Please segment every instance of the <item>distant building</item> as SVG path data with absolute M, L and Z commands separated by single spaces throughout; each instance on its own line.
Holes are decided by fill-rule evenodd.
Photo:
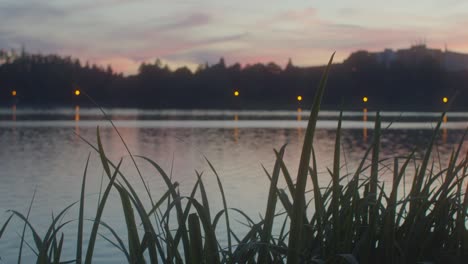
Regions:
M 408 65 L 422 63 L 429 59 L 433 59 L 440 64 L 442 64 L 443 55 L 442 50 L 438 49 L 431 49 L 427 48 L 425 44 L 418 45 L 412 46 L 408 49 L 401 49 L 397 50 L 397 56 L 399 60 L 403 63 Z
M 428 59 L 431 59 L 440 64 L 446 71 L 461 71 L 468 70 L 468 54 L 460 53 L 447 50 L 435 49 L 429 49 L 424 43 L 419 45 L 414 45 L 407 49 L 400 49 L 395 51 L 387 48 L 382 52 L 368 53 L 368 56 L 374 57 L 377 63 L 385 65 L 386 67 L 390 67 L 393 62 L 398 61 L 404 64 L 412 65 L 423 62 Z M 350 57 L 363 52 L 359 51 L 352 54 Z
M 446 70 L 451 71 L 457 71 L 468 70 L 468 54 L 459 53 L 455 52 L 447 51 L 447 49 L 444 53 L 444 57 L 442 63 L 443 66 Z
M 386 48 L 383 52 L 376 53 L 376 59 L 378 63 L 383 64 L 387 67 L 389 67 L 392 62 L 396 60 L 397 56 L 395 52 L 391 49 Z

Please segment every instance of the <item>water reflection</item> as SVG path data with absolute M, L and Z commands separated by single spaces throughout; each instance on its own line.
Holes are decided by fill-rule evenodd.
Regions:
M 447 141 L 448 133 L 446 123 L 447 125 L 448 119 L 447 114 L 445 114 L 443 118 L 442 135 L 442 140 L 444 144 L 448 142 Z
M 207 193 L 219 193 L 215 178 L 203 156 L 208 157 L 221 177 L 231 207 L 240 208 L 249 215 L 257 215 L 267 198 L 269 182 L 260 164 L 271 171 L 276 160 L 272 150 L 288 143 L 284 157 L 285 162 L 291 175 L 295 175 L 300 156 L 305 124 L 302 109 L 298 108 L 285 120 L 269 120 L 270 126 L 257 127 L 262 120 L 250 120 L 240 112 L 223 119 L 213 126 L 199 125 L 207 120 L 178 121 L 188 123 L 183 127 L 167 127 L 168 123 L 153 124 L 154 120 L 131 121 L 116 123 L 122 136 L 133 154 L 140 154 L 155 160 L 176 181 L 180 183 L 181 195 L 187 195 L 197 180 L 194 170 L 205 171 Z M 50 210 L 57 210 L 67 204 L 75 201 L 79 194 L 83 169 L 90 147 L 80 140 L 73 140 L 73 129 L 80 129 L 80 135 L 95 143 L 96 125 L 100 125 L 103 144 L 109 159 L 117 162 L 123 155 L 125 159 L 121 170 L 140 194 L 146 192 L 119 137 L 108 122 L 90 121 L 85 109 L 78 106 L 69 109 L 66 126 L 51 125 L 42 121 L 33 126 L 18 126 L 25 118 L 19 115 L 16 123 L 11 122 L 13 107 L 4 112 L 8 120 L 0 129 L 0 181 L 0 209 L 24 210 L 24 205 L 31 199 L 30 190 L 38 185 L 38 192 L 45 195 L 34 204 L 42 209 L 33 211 L 39 225 L 47 225 Z M 407 156 L 414 148 L 419 149 L 416 156 L 420 157 L 432 133 L 430 129 L 390 129 L 382 133 L 382 159 L 392 160 L 397 156 Z M 369 145 L 362 142 L 367 136 L 367 115 L 373 113 L 363 109 L 347 128 L 343 129 L 342 142 L 346 157 L 346 170 L 352 173 L 362 159 Z M 325 169 L 332 167 L 336 124 L 336 119 L 331 124 L 317 130 L 314 148 L 321 173 L 319 181 L 325 187 L 330 178 Z M 165 186 L 153 168 L 141 160 L 136 159 L 144 178 L 155 195 L 160 195 L 166 192 Z M 102 169 L 98 155 L 93 152 L 89 168 L 89 193 L 98 193 Z M 110 200 L 105 213 L 117 231 L 127 229 L 122 221 L 118 196 Z M 454 145 L 460 140 L 464 130 L 447 127 L 452 131 L 440 149 L 441 160 L 445 161 L 449 158 Z M 114 255 L 108 248 L 103 247 L 102 254 L 110 257 L 110 264 Z M 16 233 L 10 231 L 5 240 L 17 241 Z M 213 200 L 216 211 L 222 209 L 222 203 L 217 199 Z M 382 179 L 391 185 L 392 173 Z M 0 244 L 0 252 L 8 253 L 5 244 Z M 411 172 L 403 182 L 411 185 Z M 466 143 L 460 152 L 467 153 L 468 147 Z M 279 182 L 281 189 L 287 185 L 283 182 Z M 6 264 L 15 260 L 4 259 Z M 11 144 L 17 135 L 17 143 Z M 456 119 L 451 114 L 451 123 Z M 14 133 L 14 125 L 18 133 Z
M 302 131 L 303 129 L 301 125 L 300 124 L 301 120 L 302 122 L 302 108 L 299 107 L 297 110 L 297 121 L 299 122 L 297 128 L 298 134 L 298 138 L 301 138 L 302 136 Z
M 12 139 L 11 141 L 13 145 L 15 145 L 17 141 L 16 121 L 17 119 L 17 109 L 16 104 L 13 104 L 11 110 L 11 120 L 13 121 L 12 128 Z
M 367 119 L 368 121 L 367 112 L 367 108 L 364 108 L 363 111 L 363 140 L 365 144 L 367 141 L 368 136 L 367 125 Z
M 75 113 L 74 117 L 75 123 L 75 132 L 78 136 L 80 133 L 79 129 L 80 113 L 80 107 L 81 106 L 77 105 L 75 107 Z
M 233 142 L 237 144 L 239 136 L 239 129 L 237 123 L 237 122 L 239 119 L 237 112 L 234 116 L 234 121 L 235 123 L 233 131 L 234 140 L 235 141 Z
M 16 104 L 13 104 L 12 109 L 12 121 L 16 121 Z

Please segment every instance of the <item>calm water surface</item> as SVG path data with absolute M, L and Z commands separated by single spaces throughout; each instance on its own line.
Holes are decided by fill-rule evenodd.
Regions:
M 285 160 L 292 174 L 296 173 L 307 120 L 307 111 L 179 111 L 175 110 L 157 111 L 130 109 L 111 109 L 106 111 L 114 122 L 132 153 L 149 157 L 157 163 L 180 184 L 181 193 L 188 195 L 196 180 L 195 170 L 202 173 L 213 209 L 221 208 L 222 204 L 215 178 L 204 157 L 210 160 L 220 175 L 227 196 L 228 206 L 241 209 L 254 218 L 264 211 L 269 183 L 261 165 L 271 171 L 275 160 L 273 150 L 287 143 Z M 0 225 L 10 216 L 6 211 L 10 209 L 25 213 L 35 190 L 36 194 L 30 217 L 40 234 L 49 225 L 53 214 L 79 199 L 80 187 L 87 156 L 91 153 L 86 190 L 86 214 L 90 219 L 94 216 L 103 171 L 96 153 L 79 136 L 96 143 L 96 127 L 99 126 L 104 147 L 109 158 L 116 163 L 123 157 L 122 170 L 143 198 L 146 193 L 135 168 L 119 137 L 110 124 L 97 109 L 82 109 L 78 108 L 41 110 L 35 109 L 0 108 Z M 382 158 L 392 158 L 406 155 L 415 147 L 421 154 L 440 113 L 414 113 L 383 112 Z M 372 139 L 374 112 L 345 112 L 343 127 L 342 150 L 343 174 L 351 173 L 363 156 Z M 323 111 L 320 117 L 315 140 L 315 145 L 322 185 L 328 183 L 330 178 L 326 171 L 332 164 L 335 135 L 338 113 L 331 111 Z M 462 134 L 468 125 L 468 113 L 448 113 L 437 141 L 437 158 L 444 166 L 452 149 L 460 142 Z M 0 242 L 0 263 L 16 262 L 22 226 L 18 220 L 8 228 Z M 167 190 L 160 176 L 147 162 L 137 158 L 137 164 L 153 195 L 157 199 Z M 105 211 L 104 221 L 125 234 L 119 196 L 112 192 Z M 121 263 L 124 255 L 107 242 L 100 238 L 94 259 L 96 263 Z M 66 259 L 74 259 L 76 222 L 72 222 L 65 230 L 65 236 L 70 238 L 64 244 Z M 31 263 L 35 254 L 25 246 L 23 256 L 24 263 Z M 391 181 L 391 171 L 383 167 L 381 181 Z M 73 207 L 65 218 L 71 220 L 76 219 L 79 207 Z M 468 141 L 464 141 L 463 154 L 468 151 Z

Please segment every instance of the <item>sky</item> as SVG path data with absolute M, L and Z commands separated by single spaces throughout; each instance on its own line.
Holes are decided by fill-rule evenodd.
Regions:
M 186 65 L 194 69 L 200 64 L 218 62 L 222 56 L 228 65 L 237 62 L 245 64 L 274 62 L 284 67 L 290 57 L 294 65 L 309 66 L 325 64 L 332 52 L 336 51 L 335 61 L 341 61 L 354 51 L 360 50 L 379 51 L 385 48 L 400 49 L 419 43 L 425 43 L 430 47 L 468 53 L 468 1 L 464 0 L 340 0 L 315 1 L 295 0 L 234 0 L 175 0 L 169 1 L 141 0 L 0 0 L 0 49 L 20 49 L 24 46 L 27 52 L 37 53 L 68 55 L 103 66 L 111 65 L 114 70 L 128 75 L 136 73 L 141 62 L 154 62 L 158 57 L 173 68 Z

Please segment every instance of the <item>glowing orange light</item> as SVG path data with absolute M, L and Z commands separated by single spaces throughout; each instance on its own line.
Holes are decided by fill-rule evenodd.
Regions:
M 235 97 L 239 96 L 240 92 L 239 94 L 239 91 L 236 90 L 234 93 L 234 96 L 237 96 Z
M 17 91 L 15 90 L 14 89 L 11 93 L 12 96 L 16 96 L 17 95 Z
M 368 97 L 364 96 L 362 99 L 362 100 L 364 103 L 368 102 Z
M 448 98 L 447 97 L 443 97 L 442 99 L 443 103 L 448 103 Z
M 77 97 L 78 96 L 81 94 L 80 90 L 76 89 L 74 93 Z
M 298 95 L 300 96 L 297 96 L 297 100 L 300 101 L 302 101 L 303 97 L 302 99 L 302 96 Z

